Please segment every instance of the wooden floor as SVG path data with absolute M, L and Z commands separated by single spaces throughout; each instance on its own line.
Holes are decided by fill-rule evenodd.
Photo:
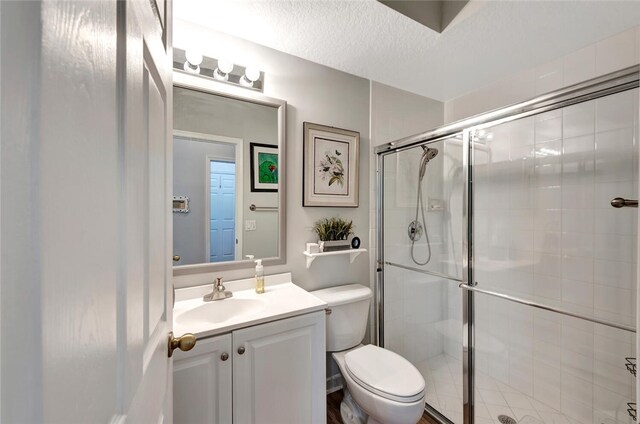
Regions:
M 332 393 L 327 396 L 327 424 L 343 424 L 340 415 L 340 405 L 343 395 L 342 390 Z M 423 416 L 417 424 L 437 424 L 437 422 L 429 417 L 424 412 Z

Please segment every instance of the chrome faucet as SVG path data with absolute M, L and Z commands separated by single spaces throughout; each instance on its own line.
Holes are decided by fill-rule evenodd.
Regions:
M 213 285 L 213 290 L 211 293 L 207 294 L 203 297 L 203 301 L 205 302 L 221 300 L 234 296 L 231 291 L 226 291 L 225 287 L 222 283 L 222 278 L 218 277 Z

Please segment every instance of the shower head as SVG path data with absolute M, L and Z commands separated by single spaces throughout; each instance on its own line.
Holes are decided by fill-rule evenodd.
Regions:
M 426 171 L 426 166 L 428 162 L 437 156 L 438 152 L 437 148 L 429 148 L 422 144 L 423 152 L 422 157 L 420 163 L 419 180 L 422 181 Z
M 438 153 L 438 149 L 434 148 L 430 148 L 423 145 L 422 147 L 424 151 L 424 153 L 422 154 L 426 155 L 427 160 L 431 160 L 436 157 Z

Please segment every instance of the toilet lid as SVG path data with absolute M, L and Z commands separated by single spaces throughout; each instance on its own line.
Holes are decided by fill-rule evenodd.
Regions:
M 401 356 L 388 350 L 372 345 L 367 345 L 348 352 L 345 356 L 345 363 L 348 374 L 360 385 L 376 394 L 388 399 L 405 403 L 417 401 L 424 396 L 425 383 L 421 374 L 411 363 Z

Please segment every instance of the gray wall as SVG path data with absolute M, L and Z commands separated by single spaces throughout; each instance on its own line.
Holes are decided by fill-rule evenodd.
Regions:
M 180 265 L 208 262 L 205 249 L 207 240 L 205 228 L 206 214 L 206 203 L 209 199 L 206 195 L 206 179 L 208 175 L 208 170 L 206 159 L 208 155 L 235 161 L 235 150 L 233 145 L 202 141 L 174 136 L 173 161 L 174 176 L 173 187 L 174 196 L 189 196 L 190 213 L 173 213 L 173 254 L 181 255 Z
M 174 129 L 213 135 L 239 138 L 243 139 L 243 186 L 237 193 L 242 197 L 242 220 L 256 220 L 256 231 L 244 231 L 244 222 L 239 223 L 243 240 L 243 255 L 251 254 L 259 258 L 272 257 L 277 255 L 277 243 L 278 227 L 277 212 L 251 212 L 248 205 L 253 204 L 260 206 L 278 206 L 278 194 L 270 192 L 250 192 L 250 143 L 256 143 L 277 145 L 277 109 L 270 107 L 181 88 L 174 88 Z M 204 227 L 204 209 L 198 212 L 197 207 L 204 207 L 203 202 L 197 202 L 198 198 L 204 195 L 204 181 L 202 181 L 202 190 L 193 188 L 193 219 L 187 215 L 174 214 L 174 245 L 182 258 L 180 265 L 205 262 L 204 250 L 200 252 L 201 261 L 187 261 L 187 257 L 182 253 L 189 241 L 182 238 L 200 234 L 186 251 L 190 254 L 194 250 L 204 249 L 205 234 Z M 188 178 L 191 184 L 198 183 L 192 180 L 202 178 L 205 174 L 200 171 L 204 165 L 206 156 L 205 150 L 200 149 L 200 157 L 193 157 L 193 151 L 190 161 L 178 163 L 175 159 L 180 152 L 175 150 L 181 146 L 174 146 L 174 189 L 184 189 L 176 185 Z M 175 195 L 186 195 L 182 192 L 174 191 Z M 186 177 L 181 174 L 191 174 Z
M 369 80 L 348 74 L 221 33 L 211 31 L 195 25 L 176 22 L 174 44 L 181 48 L 196 42 L 207 40 L 203 48 L 205 56 L 220 57 L 220 45 L 230 52 L 238 63 L 259 63 L 266 76 L 264 95 L 287 100 L 287 166 L 286 210 L 287 216 L 287 260 L 285 265 L 265 267 L 265 273 L 269 274 L 292 271 L 294 283 L 308 290 L 313 290 L 353 282 L 369 285 L 369 265 L 367 255 L 361 255 L 350 265 L 348 257 L 338 256 L 317 259 L 308 271 L 305 258 L 302 254 L 306 243 L 316 240 L 310 229 L 317 219 L 335 215 L 354 221 L 356 235 L 361 238 L 363 247 L 370 248 L 369 235 L 369 165 L 370 149 L 369 126 Z M 360 149 L 359 194 L 360 208 L 336 208 L 302 207 L 303 122 L 305 121 L 359 131 L 361 136 Z M 184 276 L 174 278 L 176 287 L 211 283 L 215 277 L 222 276 L 227 280 L 250 277 L 254 272 L 253 267 L 242 270 Z

